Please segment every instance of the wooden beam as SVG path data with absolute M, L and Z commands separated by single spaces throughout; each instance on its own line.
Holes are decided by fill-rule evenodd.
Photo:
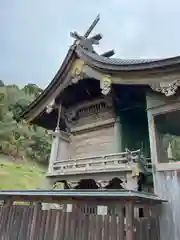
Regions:
M 88 39 L 92 39 L 98 41 L 99 41 L 104 37 L 100 34 L 100 33 L 93 36 L 90 38 Z
M 100 19 L 100 15 L 99 13 L 93 22 L 88 29 L 84 35 L 85 38 L 87 38 L 93 30 L 99 21 Z
M 115 51 L 114 50 L 110 50 L 102 54 L 101 55 L 101 56 L 106 57 L 112 57 L 115 53 Z

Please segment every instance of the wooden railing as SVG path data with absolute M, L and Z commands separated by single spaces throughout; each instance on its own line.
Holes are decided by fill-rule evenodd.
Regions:
M 112 154 L 97 156 L 82 158 L 63 160 L 65 161 L 58 161 L 54 162 L 53 167 L 54 171 L 58 172 L 58 174 L 75 174 L 87 172 L 91 173 L 93 172 L 97 172 L 102 171 L 100 172 L 119 171 L 131 171 L 133 167 L 135 167 L 138 162 L 139 162 L 141 153 L 140 150 L 136 150 L 138 151 L 127 151 L 125 152 Z

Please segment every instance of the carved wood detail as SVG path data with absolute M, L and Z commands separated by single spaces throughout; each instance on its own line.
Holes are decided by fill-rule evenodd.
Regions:
M 46 107 L 46 113 L 50 114 L 53 110 L 55 105 L 55 99 L 53 99 Z
M 69 84 L 74 84 L 78 83 L 79 80 L 83 80 L 86 76 L 86 75 L 83 69 L 84 69 L 85 64 L 84 61 L 80 60 L 76 60 L 76 64 L 75 62 L 73 69 L 72 67 L 72 76 L 71 83 Z
M 93 101 L 87 102 L 84 103 L 69 109 L 64 110 L 64 115 L 66 120 L 68 124 L 75 125 L 77 125 L 79 121 L 81 121 L 80 124 L 83 124 L 83 119 L 87 121 L 89 117 L 94 118 L 90 120 L 93 121 L 95 121 L 101 119 L 101 116 L 106 119 L 112 117 L 113 115 L 113 110 L 112 101 L 109 100 L 109 99 L 101 98 L 103 99 L 98 99 Z
M 103 95 L 106 95 L 110 93 L 111 89 L 112 81 L 110 77 L 111 76 L 106 75 L 108 76 L 106 76 L 100 80 L 100 84 L 101 92 Z
M 155 91 L 162 93 L 166 96 L 168 97 L 173 95 L 175 94 L 177 90 L 180 85 L 180 80 L 175 80 L 171 81 L 170 83 L 170 81 L 151 84 L 151 88 Z

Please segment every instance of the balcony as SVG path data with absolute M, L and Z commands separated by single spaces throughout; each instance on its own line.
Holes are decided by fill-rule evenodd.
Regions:
M 137 167 L 137 163 L 142 162 L 141 151 L 139 150 L 135 151 L 131 151 L 127 150 L 128 151 L 124 152 L 112 154 L 97 156 L 82 158 L 63 160 L 65 161 L 58 161 L 54 162 L 53 167 L 53 174 L 64 175 L 72 175 L 88 173 L 107 172 L 131 171 L 135 168 Z

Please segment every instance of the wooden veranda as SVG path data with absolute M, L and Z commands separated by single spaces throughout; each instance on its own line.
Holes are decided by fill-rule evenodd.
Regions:
M 35 191 L 0 191 L 0 199 L 2 202 L 0 209 L 0 239 L 27 240 L 88 240 L 160 240 L 159 219 L 159 209 L 162 202 L 157 196 L 130 191 L 78 191 L 74 190 L 46 191 Z

